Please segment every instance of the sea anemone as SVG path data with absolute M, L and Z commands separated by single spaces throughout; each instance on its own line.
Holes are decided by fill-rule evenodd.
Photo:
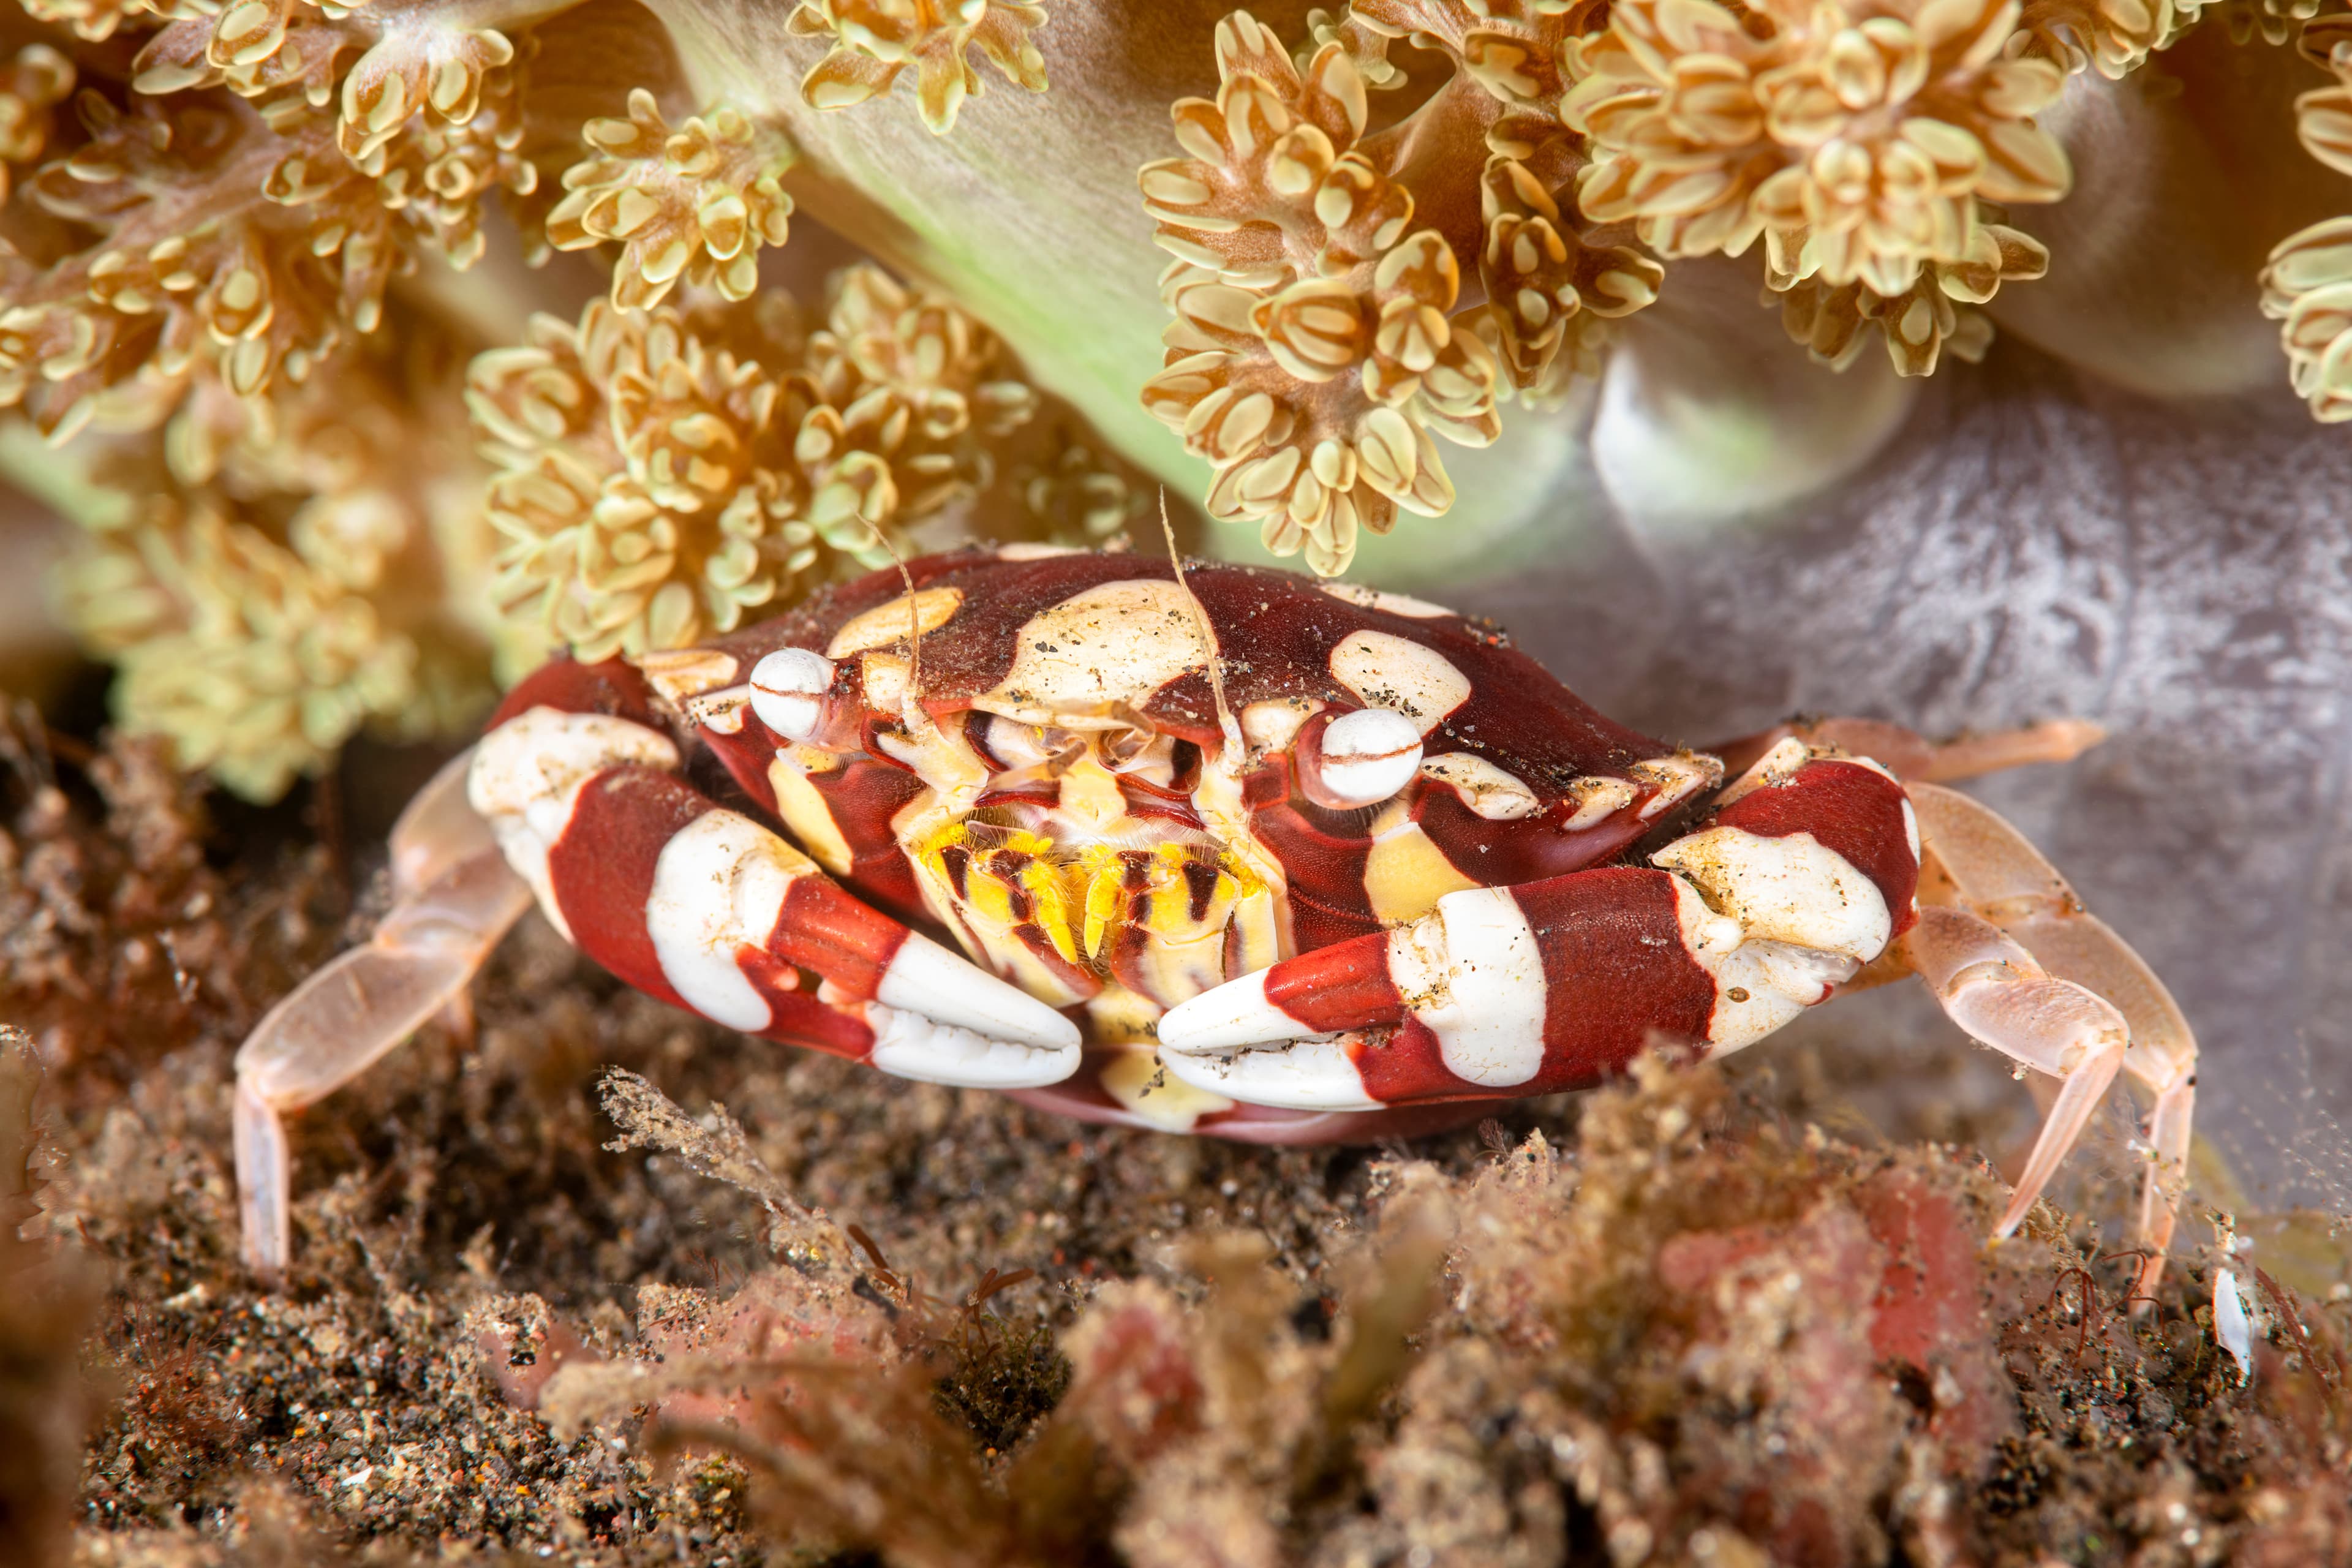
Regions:
M 1898 377 L 1983 354 L 1999 322 L 2090 363 L 2156 366 L 2195 332 L 2143 333 L 2123 303 L 2161 293 L 2180 113 L 2298 129 L 2311 163 L 2250 176 L 2269 266 L 2198 278 L 2197 298 L 2259 303 L 2280 322 L 2290 379 L 2321 420 L 2352 418 L 2351 202 L 2326 172 L 2352 173 L 2352 18 L 2326 8 L 2042 0 L 1368 0 L 1304 15 L 984 0 L 810 0 L 774 14 L 702 0 L 624 5 L 24 0 L 0 74 L 0 396 L 110 500 L 98 554 L 168 578 L 268 559 L 242 526 L 373 608 L 366 637 L 415 643 L 416 667 L 516 673 L 549 648 L 646 653 L 773 611 L 836 574 L 961 535 L 1110 539 L 1150 510 L 1149 472 L 1256 535 L 1232 544 L 1340 574 L 1380 535 L 1379 560 L 1462 571 L 1494 542 L 1544 526 L 1538 483 L 1588 437 L 1605 484 L 1630 403 L 1589 424 L 1616 367 L 1685 425 L 1753 395 L 1751 307 L 1720 284 L 1738 267 L 1811 359 L 1843 371 L 1878 344 Z M 452 456 L 395 528 L 289 450 L 263 507 L 188 467 L 231 424 L 298 449 L 296 405 L 350 401 L 394 319 L 443 377 L 415 406 L 467 405 L 487 466 Z M 247 765 L 131 694 L 118 707 L 256 794 L 325 762 L 360 720 L 413 731 L 441 707 L 376 675 L 363 701 L 314 702 L 307 750 Z M 1887 426 L 1882 369 L 1770 408 L 1801 489 L 1852 465 Z M 92 650 L 131 667 L 139 656 L 87 590 L 87 560 L 62 595 Z M 2137 85 L 2174 50 L 2202 58 L 2215 39 L 2263 56 L 2245 71 L 2190 70 L 2178 93 Z M 1701 465 L 1727 511 L 1763 495 L 1739 468 Z M 599 259 L 604 303 L 587 308 L 566 251 Z M 1398 528 L 1472 497 L 1465 531 Z M 2199 392 L 2244 372 L 2200 348 Z M 253 614 L 211 634 L 268 645 Z

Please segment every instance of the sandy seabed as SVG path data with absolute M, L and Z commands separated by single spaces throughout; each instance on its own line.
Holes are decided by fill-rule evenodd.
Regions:
M 1 847 L 0 1123 L 0 1563 L 412 1563 L 1378 1565 L 2300 1564 L 2352 1562 L 2347 1260 L 2319 1216 L 2240 1217 L 2258 1246 L 2252 1378 L 2214 1342 L 2210 1255 L 2184 1255 L 2138 1313 L 2122 1300 L 2137 1259 L 2114 1254 L 2125 1183 L 2086 1178 L 1999 1248 L 1983 1243 L 2002 1193 L 1969 1124 L 1871 1129 L 1837 1093 L 1853 1068 L 1820 1044 L 1727 1071 L 1652 1065 L 1622 1088 L 1515 1106 L 1504 1119 L 1404 1147 L 1279 1152 L 1072 1125 L 989 1096 L 908 1084 L 715 1029 L 619 987 L 530 919 L 478 984 L 470 1029 L 438 1025 L 297 1124 L 296 1267 L 266 1289 L 238 1265 L 227 1112 L 230 1052 L 262 1008 L 357 932 L 382 895 L 328 843 L 272 819 L 214 823 L 148 752 L 121 746 L 74 761 L 12 731 Z

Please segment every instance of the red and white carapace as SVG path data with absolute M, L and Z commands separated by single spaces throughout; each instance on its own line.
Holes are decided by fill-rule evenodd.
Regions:
M 397 905 L 374 935 L 285 1000 L 239 1053 L 236 1131 L 248 1258 L 266 1269 L 287 1258 L 289 1164 L 280 1117 L 348 1080 L 459 994 L 494 942 L 533 900 L 559 931 L 627 984 L 726 1026 L 926 1081 L 1002 1089 L 1075 1117 L 1276 1143 L 1351 1139 L 1462 1119 L 1466 1104 L 1592 1085 L 1663 1036 L 1719 1055 L 1743 1047 L 1841 990 L 1916 972 L 1969 1034 L 2061 1084 L 2000 1232 L 2018 1224 L 2120 1069 L 2153 1092 L 2140 1237 L 2160 1261 L 2180 1192 L 2193 1099 L 2194 1040 L 2161 984 L 2011 827 L 1933 780 L 2077 751 L 2092 730 L 2066 724 L 1936 748 L 1891 725 L 1838 721 L 1749 739 L 1718 758 L 1663 744 L 1606 720 L 1486 626 L 1412 598 L 1236 566 L 1013 547 L 925 557 L 696 648 L 540 670 L 510 694 L 481 742 L 413 804 L 393 840 Z

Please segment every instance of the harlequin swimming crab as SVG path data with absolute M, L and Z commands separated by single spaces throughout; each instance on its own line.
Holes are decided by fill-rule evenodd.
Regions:
M 1333 1142 L 1463 1118 L 1475 1102 L 1591 1086 L 1663 1036 L 1717 1055 L 1742 1048 L 1833 994 L 1916 972 L 1967 1032 L 2060 1086 L 1998 1233 L 2016 1227 L 2121 1070 L 2153 1093 L 2138 1226 L 2151 1280 L 2170 1235 L 2189 1146 L 2196 1047 L 2165 988 L 2011 826 L 1935 780 L 2078 751 L 2089 726 L 2053 725 L 1937 748 L 1892 725 L 1839 720 L 1748 738 L 1715 757 L 1656 742 L 1602 718 L 1491 627 L 1412 598 L 1244 567 L 1016 547 L 932 555 L 838 588 L 800 608 L 687 650 L 544 668 L 511 692 L 482 740 L 412 804 L 393 838 L 396 906 L 373 935 L 282 1002 L 239 1053 L 235 1121 L 247 1258 L 264 1270 L 287 1260 L 289 1163 L 280 1118 L 354 1077 L 462 991 L 499 936 L 530 904 L 622 981 L 722 1025 L 927 1081 L 1000 1089 L 1075 1117 L 1269 1142 Z

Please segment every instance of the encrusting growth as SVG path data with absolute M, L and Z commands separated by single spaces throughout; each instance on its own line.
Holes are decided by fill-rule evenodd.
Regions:
M 671 132 L 651 92 L 637 88 L 629 96 L 627 118 L 593 119 L 582 133 L 594 155 L 574 165 L 562 177 L 567 195 L 545 220 L 549 240 L 559 250 L 577 250 L 612 240 L 623 247 L 614 270 L 612 303 L 623 310 L 659 304 L 681 278 L 733 301 L 748 299 L 756 285 L 758 250 L 785 243 L 793 204 L 779 182 L 794 159 L 788 140 L 724 104 Z
M 871 268 L 845 274 L 826 331 L 804 333 L 782 296 L 730 317 L 758 289 L 760 252 L 787 239 L 793 144 L 779 126 L 719 101 L 687 117 L 648 87 L 613 81 L 607 115 L 566 121 L 539 108 L 527 75 L 558 5 L 267 0 L 186 7 L 154 0 L 24 0 L 34 21 L 111 47 L 80 62 L 52 42 L 21 43 L 0 64 L 0 194 L 12 220 L 0 251 L 0 407 L 16 406 L 53 445 L 81 439 L 51 491 L 88 531 L 53 585 L 58 611 L 90 651 L 118 664 L 117 721 L 257 800 L 322 769 L 362 724 L 406 736 L 473 723 L 493 691 L 567 640 L 588 653 L 660 647 L 727 627 L 848 565 L 877 564 L 903 532 L 999 479 L 998 441 L 1029 424 L 1038 400 L 986 330 L 949 301 L 914 297 Z M 912 65 L 925 116 L 942 132 L 976 80 L 963 58 L 974 47 L 1023 85 L 1042 90 L 1041 5 L 845 0 L 803 6 L 796 28 L 832 33 L 836 49 L 810 77 L 812 99 L 835 106 L 880 90 Z M 431 272 L 481 258 L 488 197 L 505 196 L 527 251 L 601 249 L 613 264 L 611 300 L 572 324 L 539 318 L 521 346 L 480 355 L 482 325 Z M 1018 531 L 1101 538 L 1131 516 L 1140 491 L 1068 416 L 1003 458 Z M 495 471 L 448 449 L 449 413 L 467 397 Z M 568 56 L 550 80 L 571 115 L 589 104 Z M 388 312 L 404 342 L 381 350 Z
M 2064 146 L 2041 121 L 2074 73 L 2122 78 L 2198 21 L 2202 0 L 1359 0 L 1339 13 L 1314 11 L 1295 57 L 1245 11 L 1217 24 L 1218 97 L 1173 105 L 1181 157 L 1146 164 L 1139 180 L 1160 244 L 1179 258 L 1161 284 L 1176 320 L 1142 402 L 1217 469 L 1207 506 L 1220 520 L 1260 521 L 1266 546 L 1329 575 L 1346 569 L 1360 531 L 1386 531 L 1400 509 L 1436 514 L 1454 500 L 1431 435 L 1475 445 L 1494 439 L 1500 392 L 1550 405 L 1601 368 L 1612 321 L 1654 301 L 1673 259 L 1761 249 L 1766 298 L 1816 361 L 1843 370 L 1878 336 L 1897 374 L 1928 375 L 1945 354 L 1980 358 L 1993 333 L 1982 309 L 2004 285 L 2041 279 L 2052 258 L 2010 212 L 2062 199 L 2074 180 Z M 2283 244 L 2265 279 L 2265 309 L 2284 320 L 2296 387 L 2323 418 L 2352 417 L 2352 271 L 2339 228 L 2323 223 Z M 2230 20 L 2237 37 L 2288 37 L 2338 80 L 2298 101 L 2305 143 L 2328 166 L 2352 173 L 2352 20 L 2296 5 Z M 1382 122 L 1368 95 L 1409 87 L 1398 46 L 1442 57 L 1452 74 Z
M 468 403 L 498 475 L 490 486 L 489 516 L 503 536 L 498 597 L 588 659 L 674 647 L 738 626 L 747 612 L 844 572 L 886 564 L 904 529 L 991 480 L 987 442 L 1029 421 L 1036 394 L 1009 373 L 995 339 L 953 304 L 914 295 L 873 268 L 856 267 L 838 278 L 826 328 L 804 338 L 776 310 L 762 331 L 730 319 L 704 321 L 664 306 L 642 316 L 594 302 L 575 325 L 539 316 L 525 346 L 482 354 L 471 372 Z
M 1048 20 L 1041 0 L 802 0 L 788 23 L 795 35 L 832 37 L 835 46 L 804 77 L 801 89 L 808 104 L 822 110 L 846 108 L 887 92 L 900 73 L 911 67 L 917 73 L 917 104 L 924 124 L 937 135 L 951 131 L 964 99 L 983 91 L 982 80 L 968 61 L 967 51 L 975 47 L 1004 78 L 1034 93 L 1048 86 L 1042 57 L 1029 35 Z
M 401 737 L 452 731 L 478 720 L 493 698 L 492 663 L 517 672 L 540 658 L 540 648 L 501 627 L 481 584 L 491 546 L 479 500 L 479 476 L 456 436 L 463 428 L 446 367 L 430 352 L 394 361 L 372 342 L 334 376 L 241 398 L 210 374 L 198 375 L 179 410 L 155 437 L 102 447 L 96 478 L 154 498 L 127 517 L 89 517 L 83 542 L 58 570 L 53 595 L 59 616 L 89 648 L 120 667 L 111 701 L 117 724 L 129 734 L 162 736 L 180 767 L 207 770 L 235 793 L 260 801 L 277 797 L 299 776 L 319 773 L 363 724 Z M 390 333 L 407 333 L 418 324 L 403 311 Z
M 2032 239 L 1987 217 L 1983 203 L 2054 201 L 2068 184 L 2063 151 L 2032 121 L 2064 79 L 2053 63 L 2003 57 L 2015 6 L 1884 7 L 1864 17 L 1825 6 L 1364 0 L 1338 20 L 1317 13 L 1313 46 L 1296 64 L 1246 12 L 1219 24 L 1220 97 L 1175 106 L 1178 139 L 1191 156 L 1147 165 L 1139 181 L 1161 245 L 1179 258 L 1162 287 L 1175 313 L 1167 367 L 1145 387 L 1144 404 L 1219 469 L 1208 508 L 1219 519 L 1261 521 L 1266 545 L 1332 575 L 1347 568 L 1360 527 L 1386 532 L 1400 507 L 1434 516 L 1454 500 L 1431 435 L 1475 446 L 1495 438 L 1500 390 L 1556 403 L 1575 374 L 1598 370 L 1608 321 L 1651 304 L 1664 280 L 1661 258 L 1766 247 L 1768 283 L 1787 296 L 1790 331 L 1831 363 L 1851 363 L 1868 323 L 1880 323 L 1897 370 L 1926 374 L 1945 345 L 1978 350 L 1990 333 L 1968 313 L 2006 280 L 2038 277 L 2046 259 Z M 1370 134 L 1369 90 L 1403 82 L 1387 51 L 1399 39 L 1450 58 L 1454 75 L 1398 124 Z M 1412 227 L 1418 201 L 1447 226 Z M 1475 268 L 1477 292 L 1463 309 L 1463 273 Z M 1460 221 L 1474 192 L 1480 219 L 1474 232 Z

